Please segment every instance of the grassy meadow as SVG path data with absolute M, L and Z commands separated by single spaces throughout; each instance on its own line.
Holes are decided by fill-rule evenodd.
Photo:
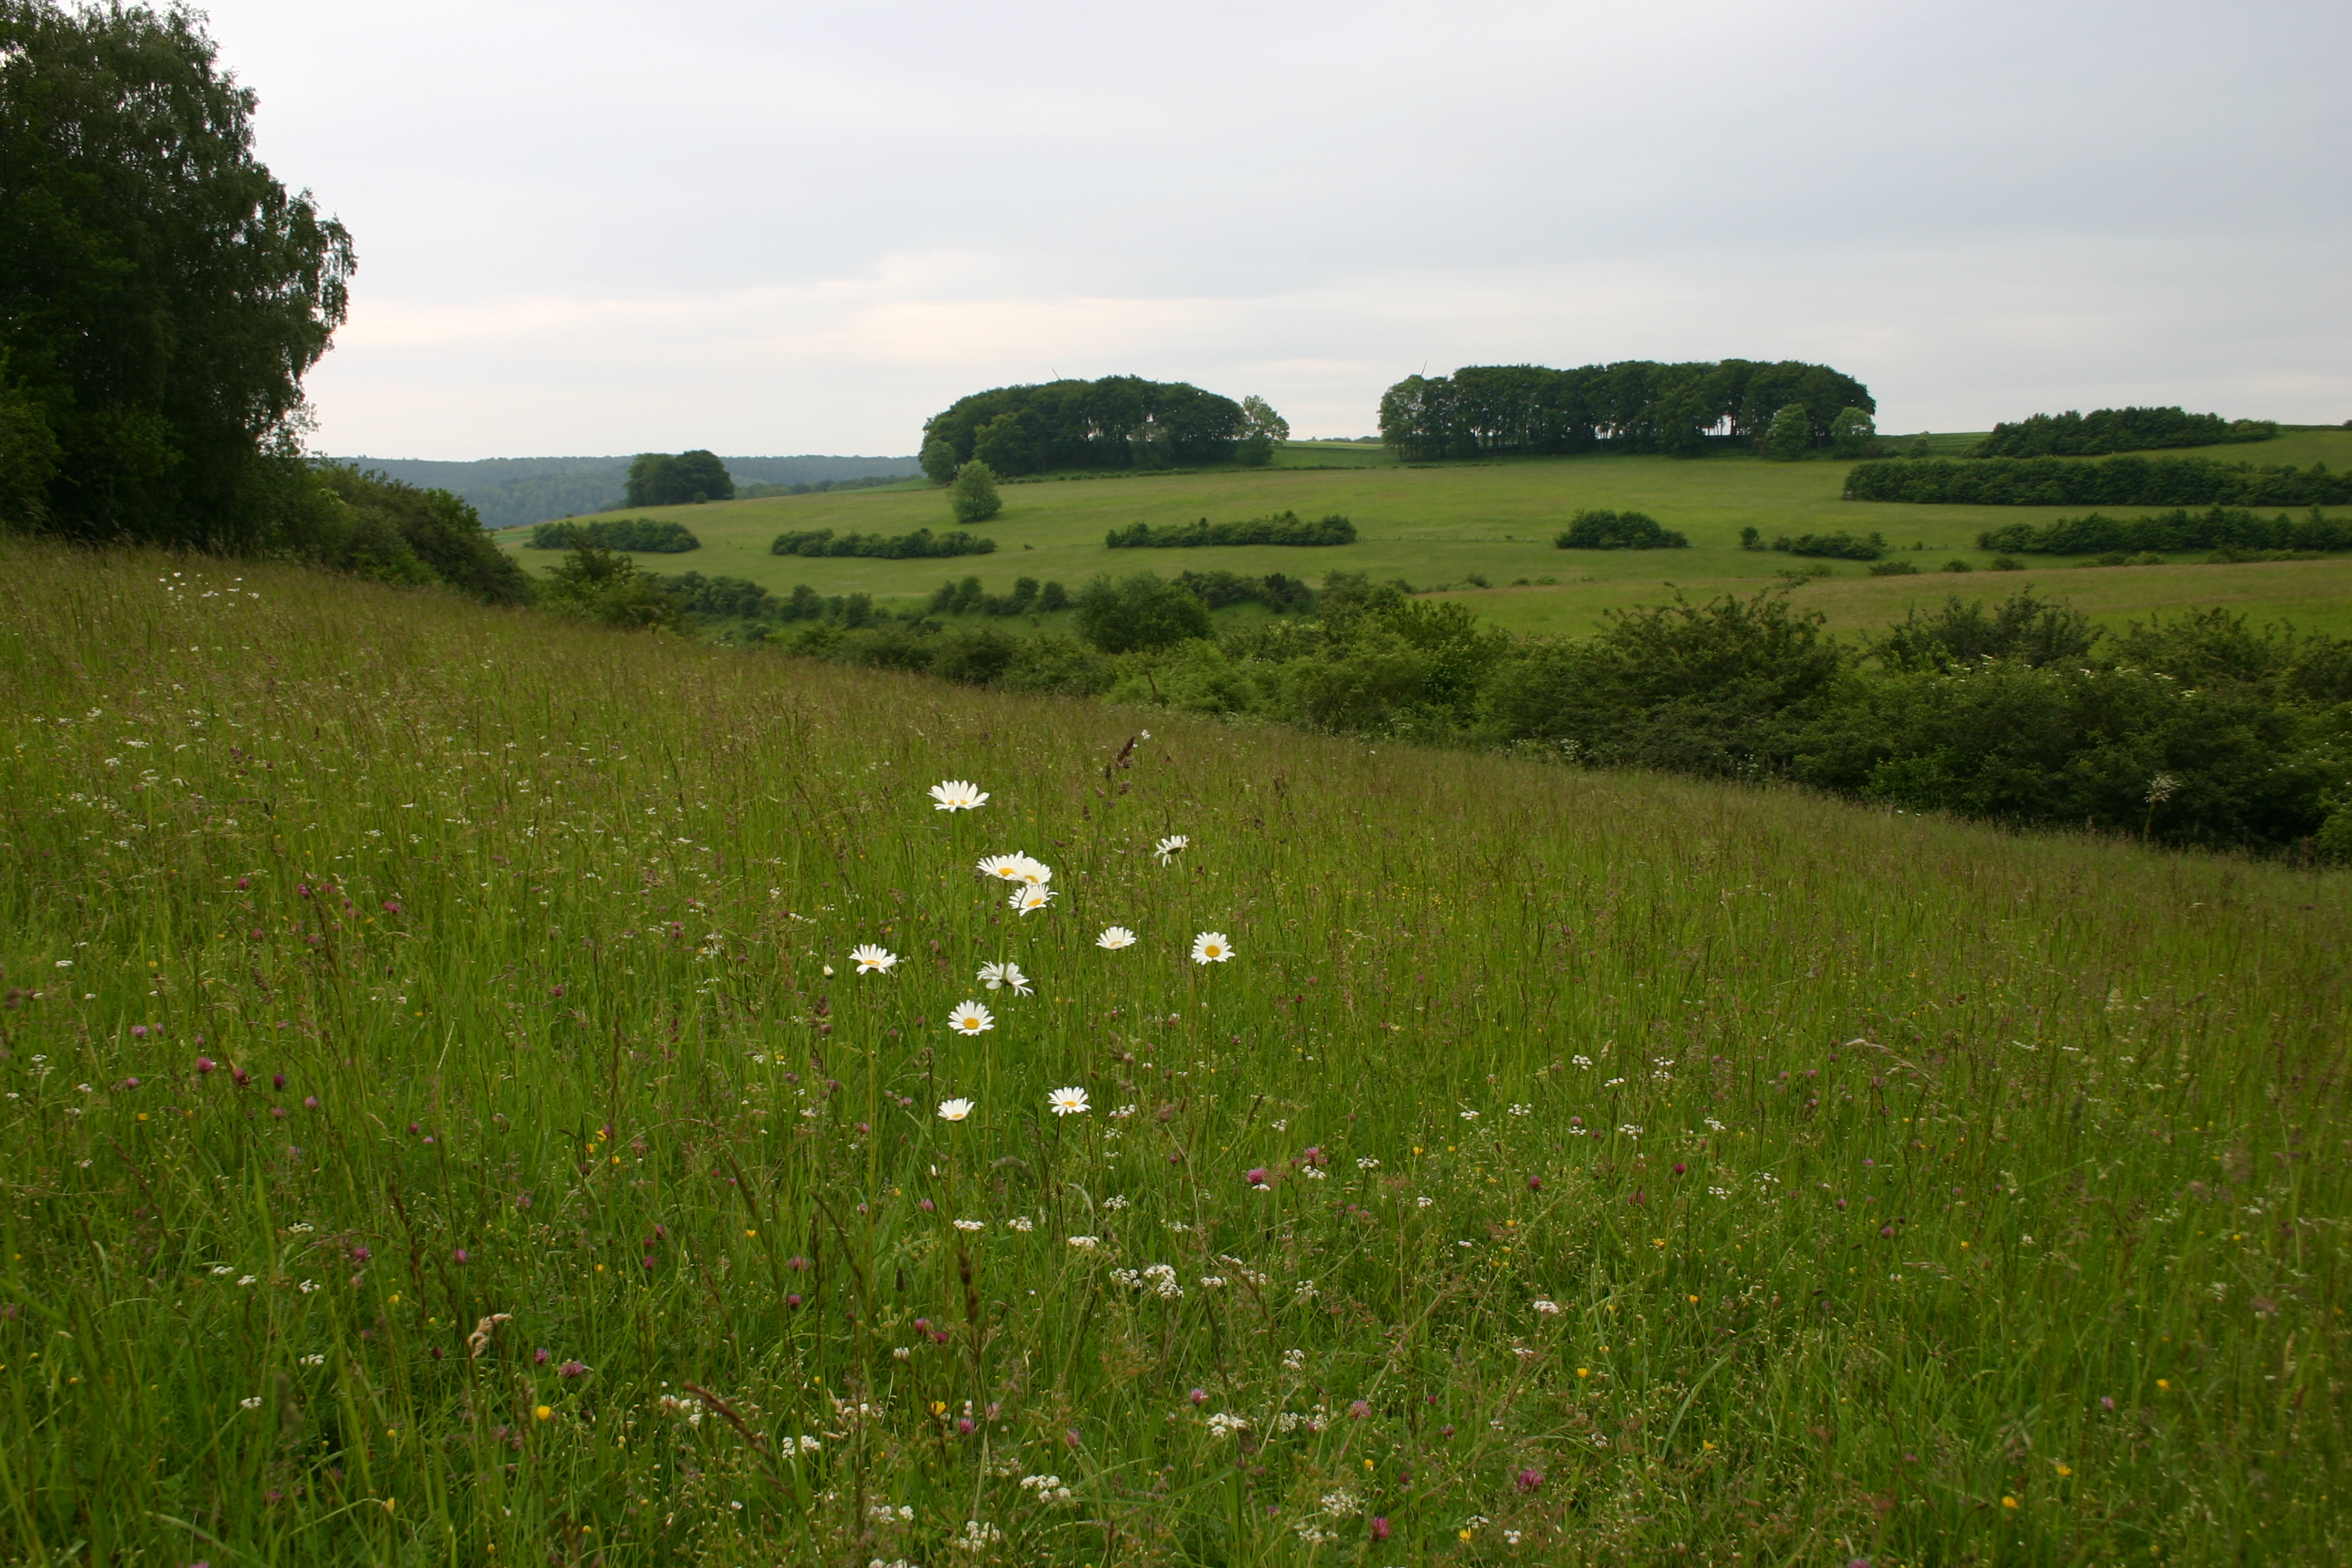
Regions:
M 1582 1564 L 2326 1563 L 2347 1556 L 2347 1045 L 2352 1016 L 2352 878 L 1854 808 L 1808 796 L 1142 715 L 621 634 L 278 567 L 0 545 L 0 689 L 9 694 L 0 878 L 0 1176 L 7 1185 L 0 1340 L 0 1553 L 19 1563 Z M 1486 484 L 1531 527 L 1546 472 L 1532 467 L 1382 475 L 1391 484 Z M 1171 479 L 1015 489 L 1005 523 L 1089 507 Z M 1051 865 L 1049 905 L 1018 915 L 975 863 L 1016 849 Z M 870 493 L 698 513 L 845 515 L 935 502 Z M 968 778 L 990 795 L 975 811 L 935 810 L 928 787 Z M 983 986 L 979 967 L 1013 962 L 1034 994 Z M 1181 481 L 1281 495 L 1284 475 Z M 1756 470 L 1751 484 L 1800 486 L 1830 470 Z M 1192 962 L 1197 932 L 1226 937 L 1229 962 Z M 969 1000 L 994 1025 L 960 1037 L 947 1020 Z M 856 973 L 857 943 L 898 955 L 887 973 Z
M 950 527 L 943 492 L 916 480 L 907 486 L 642 511 L 687 522 L 704 543 L 690 554 L 639 556 L 648 570 L 746 577 L 781 594 L 803 581 L 826 595 L 861 592 L 902 602 L 926 596 L 944 580 L 976 573 L 989 593 L 1008 594 L 1016 576 L 1061 581 L 1072 590 L 1099 572 L 1223 570 L 1255 575 L 1278 571 L 1316 582 L 1336 568 L 1430 586 L 1465 584 L 1451 595 L 1512 631 L 1583 634 L 1607 609 L 1665 599 L 1675 587 L 1695 598 L 1759 590 L 1798 562 L 1782 553 L 1740 550 L 1738 533 L 1880 532 L 1920 576 L 1871 579 L 1862 563 L 1824 563 L 1832 574 L 1800 591 L 1840 629 L 1875 628 L 1954 592 L 2002 597 L 2028 580 L 2110 624 L 2188 606 L 2223 604 L 2311 629 L 2352 634 L 2352 559 L 2207 566 L 2199 552 L 2157 566 L 2074 571 L 2072 558 L 2032 558 L 2030 574 L 1961 577 L 1940 571 L 1953 558 L 1982 570 L 1994 557 L 1972 543 L 1980 530 L 2019 521 L 2043 522 L 2084 509 L 1899 505 L 1841 500 L 1844 462 L 1780 464 L 1728 453 L 1696 459 L 1633 457 L 1535 458 L 1409 468 L 1378 447 L 1296 444 L 1273 467 L 1160 475 L 1082 476 L 1004 485 L 1004 511 L 982 528 L 1000 542 L 995 554 L 940 560 L 775 557 L 767 549 L 779 531 L 810 530 L 894 533 Z M 1339 511 L 1358 523 L 1359 542 L 1332 548 L 1247 546 L 1112 552 L 1101 541 L 1111 527 L 1245 519 L 1289 509 L 1310 518 Z M 1580 508 L 1644 510 L 1690 538 L 1691 549 L 1657 552 L 1560 552 L 1551 540 Z M 2234 462 L 2352 465 L 2352 431 L 2304 429 L 2259 444 L 2197 449 Z M 562 554 L 521 548 L 527 529 L 500 536 L 530 568 L 543 574 Z M 1938 438 L 1956 449 L 1969 437 Z

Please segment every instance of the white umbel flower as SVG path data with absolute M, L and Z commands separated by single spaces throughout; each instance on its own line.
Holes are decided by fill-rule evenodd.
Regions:
M 898 957 L 879 945 L 868 943 L 860 945 L 854 949 L 851 956 L 857 967 L 857 973 L 888 973 L 898 961 Z
M 974 1108 L 974 1101 L 966 1098 L 953 1098 L 942 1101 L 938 1108 L 938 1114 L 940 1119 L 951 1122 L 961 1122 L 968 1119 Z
M 1227 962 L 1233 955 L 1233 948 L 1225 934 L 1218 931 L 1204 931 L 1196 935 L 1191 949 L 1191 956 L 1196 963 L 1204 964 Z
M 1163 867 L 1169 864 L 1176 855 L 1181 852 L 1189 847 L 1189 837 L 1182 835 L 1173 835 L 1160 838 L 1153 851 Z
M 976 784 L 967 781 L 950 780 L 931 786 L 928 792 L 936 803 L 935 809 L 949 811 L 975 809 L 989 798 L 988 793 L 981 790 Z
M 1134 945 L 1138 939 L 1136 933 L 1128 928 L 1118 925 L 1112 925 L 1106 928 L 1096 940 L 1096 945 L 1107 951 L 1115 951 Z
M 1030 885 L 1023 888 L 1012 895 L 1008 905 L 1022 916 L 1046 908 L 1055 896 L 1053 889 L 1036 885 Z
M 1048 1096 L 1049 1109 L 1057 1116 L 1086 1113 L 1090 1108 L 1087 1091 L 1082 1086 L 1054 1089 Z
M 1032 994 L 1030 978 L 1024 975 L 1015 962 L 983 964 L 978 973 L 978 981 L 987 988 L 992 990 L 1009 986 L 1019 995 Z
M 994 1028 L 994 1019 L 989 1010 L 979 1002 L 967 1000 L 951 1010 L 948 1022 L 951 1029 L 960 1035 L 973 1036 Z

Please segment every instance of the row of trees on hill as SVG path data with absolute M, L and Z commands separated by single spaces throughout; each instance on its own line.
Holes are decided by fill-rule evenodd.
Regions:
M 2352 504 L 2352 471 L 2332 472 L 2324 462 L 2304 469 L 2292 465 L 2259 467 L 2195 456 L 2155 457 L 2121 455 L 2084 462 L 2056 457 L 1874 460 L 1858 463 L 1847 472 L 1846 500 L 1931 504 L 2145 506 L 2164 507 L 2312 506 Z
M 1019 476 L 1054 469 L 1146 468 L 1266 461 L 1289 431 L 1286 422 L 1259 397 L 1237 401 L 1181 383 L 1158 383 L 1133 376 L 1110 376 L 1093 381 L 1073 379 L 996 388 L 965 396 L 926 422 L 920 461 L 934 483 L 949 484 L 964 464 L 977 460 L 997 476 Z
M 2275 421 L 2226 420 L 2217 414 L 2190 415 L 2175 406 L 2097 409 L 2086 416 L 2074 410 L 2058 415 L 2037 414 L 2023 421 L 1997 424 L 1991 433 L 1969 449 L 1969 457 L 2100 456 L 2128 451 L 2266 440 L 2278 434 Z
M 1727 361 L 1672 363 L 1633 360 L 1560 371 L 1531 364 L 1463 367 L 1449 376 L 1411 376 L 1391 387 L 1381 401 L 1381 438 L 1411 461 L 1496 455 L 1614 451 L 1696 455 L 1715 444 L 1759 444 L 1785 410 L 1796 410 L 1783 428 L 1801 437 L 1799 450 L 1829 447 L 1841 415 L 1853 409 L 1867 419 L 1876 409 L 1866 385 L 1832 367 L 1794 362 Z
M 634 458 L 628 472 L 624 505 L 642 507 L 695 504 L 735 499 L 735 482 L 722 460 L 709 449 L 697 449 L 678 454 L 645 453 Z

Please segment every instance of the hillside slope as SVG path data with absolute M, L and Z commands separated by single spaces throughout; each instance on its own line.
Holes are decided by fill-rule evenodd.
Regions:
M 986 692 L 621 635 L 279 568 L 98 555 L 0 543 L 0 684 L 15 707 L 0 773 L 0 963 L 7 973 L 0 1163 L 11 1196 L 0 1411 L 8 1534 L 24 1550 L 94 1540 L 115 1560 L 1155 1563 L 1333 1561 L 2231 1562 L 2343 1558 L 2346 1145 L 2352 879 L 1847 808 L 1799 795 L 1345 742 Z M 1047 906 L 1018 915 L 974 863 L 1017 849 L 1051 865 Z M 990 794 L 976 811 L 935 810 L 929 785 L 969 778 Z M 857 943 L 898 954 L 887 973 L 857 973 Z M 993 1024 L 959 1037 L 949 1017 L 970 1001 Z

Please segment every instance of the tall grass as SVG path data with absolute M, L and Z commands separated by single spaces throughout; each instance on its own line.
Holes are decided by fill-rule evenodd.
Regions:
M 18 1562 L 1127 1563 L 2326 1562 L 2343 1556 L 2347 879 L 1865 812 L 1801 796 L 1345 742 L 980 692 L 606 633 L 278 569 L 0 548 L 4 785 L 0 1534 Z M 1017 848 L 1053 865 L 1054 903 L 1017 917 L 973 863 Z M 925 788 L 960 777 L 992 794 L 976 812 L 934 811 Z M 950 1038 L 948 1011 L 970 997 L 993 1009 L 992 1032 Z M 1012 959 L 1036 994 L 979 989 L 978 965 Z M 1230 963 L 1188 961 L 1198 931 L 1231 933 Z M 893 973 L 853 973 L 859 942 L 904 955 Z M 1056 1119 L 1045 1095 L 1069 1085 L 1093 1108 Z

